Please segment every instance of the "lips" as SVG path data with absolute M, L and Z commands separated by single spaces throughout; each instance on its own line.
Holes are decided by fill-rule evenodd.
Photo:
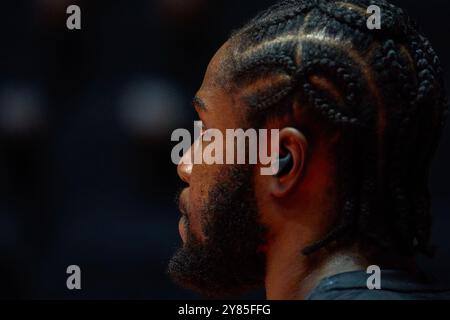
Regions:
M 182 215 L 187 215 L 188 210 L 187 209 L 185 200 L 186 194 L 188 191 L 187 187 L 186 189 L 183 190 L 179 196 L 178 203 L 179 210 Z
M 186 189 L 180 194 L 179 201 L 179 209 L 182 216 L 181 217 L 179 221 L 179 233 L 181 237 L 183 242 L 185 243 L 187 239 L 187 224 L 188 218 L 187 213 L 188 211 L 186 207 L 186 203 L 184 199 L 186 195 L 187 189 Z
M 187 229 L 186 231 L 187 225 L 187 217 L 188 216 L 184 215 L 180 218 L 179 223 L 179 233 L 181 238 L 184 243 L 187 241 Z

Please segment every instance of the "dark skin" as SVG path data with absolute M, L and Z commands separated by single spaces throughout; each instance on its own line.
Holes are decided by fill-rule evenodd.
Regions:
M 308 256 L 301 254 L 302 249 L 323 238 L 337 218 L 335 207 L 337 190 L 333 152 L 333 148 L 339 137 L 338 132 L 320 130 L 318 124 L 305 113 L 301 106 L 296 104 L 292 114 L 269 119 L 265 127 L 269 129 L 275 128 L 280 129 L 280 153 L 290 152 L 293 159 L 293 165 L 290 171 L 281 176 L 265 176 L 260 174 L 260 165 L 254 165 L 254 182 L 257 204 L 261 223 L 269 228 L 267 243 L 263 248 L 266 258 L 265 288 L 267 299 L 304 299 L 318 284 L 323 278 L 340 273 L 366 269 L 373 264 L 395 266 L 405 263 L 378 257 L 366 250 L 361 250 L 356 244 L 350 247 L 331 250 L 323 250 Z M 225 70 L 223 63 L 233 44 L 229 41 L 218 51 L 209 64 L 203 83 L 194 100 L 195 109 L 206 127 L 220 129 L 224 134 L 226 129 L 242 128 L 246 107 L 238 89 L 225 88 L 223 83 L 217 79 Z M 199 211 L 222 165 L 194 164 L 196 165 L 179 164 L 178 171 L 180 178 L 189 185 L 181 194 L 180 199 L 186 209 L 190 222 L 190 231 L 199 241 L 205 241 Z M 179 228 L 182 239 L 186 242 L 187 226 L 182 218 Z M 299 128 L 307 126 L 309 133 L 315 137 L 312 143 Z

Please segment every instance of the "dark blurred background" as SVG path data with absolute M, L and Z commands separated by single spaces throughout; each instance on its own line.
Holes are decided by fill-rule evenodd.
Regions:
M 2 1 L 0 8 L 0 298 L 72 299 L 77 298 L 127 299 L 166 299 L 197 298 L 193 294 L 173 285 L 165 273 L 166 263 L 180 243 L 177 226 L 179 217 L 173 198 L 180 185 L 170 158 L 172 130 L 180 127 L 193 128 L 194 115 L 190 106 L 190 100 L 200 85 L 209 60 L 231 32 L 260 10 L 275 2 L 268 0 L 98 0 L 93 1 L 53 0 Z M 435 260 L 422 259 L 423 266 L 433 273 L 446 276 L 450 263 L 450 190 L 450 137 L 447 129 L 432 171 L 433 210 L 435 218 L 434 239 L 440 249 Z M 450 6 L 447 0 L 410 1 L 392 1 L 406 9 L 419 22 L 443 61 L 445 69 L 449 70 L 450 54 L 448 13 Z M 66 287 L 66 267 L 73 264 L 80 265 L 82 272 L 82 291 L 69 291 Z M 80 5 L 82 14 L 82 30 L 69 31 L 66 27 L 66 8 L 72 4 Z M 262 297 L 260 292 L 253 297 Z

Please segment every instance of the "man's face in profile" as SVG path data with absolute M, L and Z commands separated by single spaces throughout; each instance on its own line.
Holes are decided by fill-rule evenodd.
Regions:
M 180 233 L 184 244 L 171 260 L 168 271 L 179 284 L 214 297 L 234 295 L 264 283 L 268 299 L 305 299 L 323 279 L 336 275 L 365 270 L 372 264 L 381 264 L 401 270 L 413 270 L 415 253 L 429 253 L 431 217 L 429 191 L 426 183 L 429 166 L 445 121 L 447 107 L 438 58 L 426 38 L 422 37 L 401 10 L 380 0 L 378 4 L 395 18 L 385 25 L 386 33 L 364 32 L 367 0 L 356 0 L 343 4 L 337 1 L 298 1 L 281 2 L 262 13 L 230 38 L 210 62 L 203 83 L 194 100 L 194 105 L 205 130 L 216 129 L 223 135 L 229 129 L 257 127 L 279 131 L 276 151 L 271 155 L 278 157 L 279 169 L 269 176 L 258 175 L 258 165 L 190 164 L 182 159 L 177 169 L 180 178 L 189 185 L 180 195 Z M 201 152 L 204 140 L 200 139 L 186 153 L 188 158 Z
M 260 225 L 254 190 L 253 167 L 244 165 L 233 165 L 179 164 L 178 171 L 181 179 L 189 185 L 179 196 L 179 205 L 182 215 L 179 226 L 181 236 L 183 240 L 183 245 L 170 261 L 169 272 L 173 279 L 180 284 L 203 294 L 217 297 L 241 293 L 263 284 L 265 259 L 262 251 L 265 235 L 264 228 Z M 220 68 L 221 60 L 226 53 L 225 45 L 216 55 L 209 65 L 202 87 L 193 103 L 197 112 L 206 129 L 215 128 L 225 132 L 226 129 L 239 128 L 239 117 L 233 109 L 230 98 L 220 87 L 215 78 Z

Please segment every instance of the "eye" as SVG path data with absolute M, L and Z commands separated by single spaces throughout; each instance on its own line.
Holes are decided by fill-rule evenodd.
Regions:
M 205 133 L 208 129 L 203 122 L 201 122 L 202 124 L 200 128 L 200 135 L 204 135 Z M 197 120 L 200 121 L 202 120 Z
M 201 139 L 204 136 L 208 129 L 207 128 L 203 122 L 202 120 L 198 119 L 199 120 L 195 120 L 195 130 L 197 133 L 199 135 L 195 137 L 195 140 Z
M 202 125 L 200 132 L 201 132 L 200 137 L 201 137 L 203 141 L 211 141 L 211 140 L 213 136 L 213 132 L 215 132 L 203 124 Z

